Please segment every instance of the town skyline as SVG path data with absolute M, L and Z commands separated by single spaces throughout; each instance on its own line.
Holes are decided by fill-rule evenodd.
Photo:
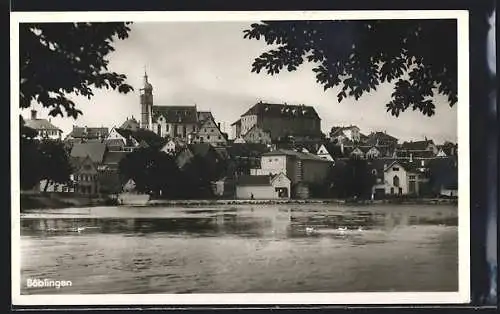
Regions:
M 310 64 L 305 63 L 296 72 L 284 72 L 276 76 L 251 73 L 251 65 L 254 58 L 267 48 L 263 42 L 243 40 L 243 31 L 253 22 L 139 23 L 133 24 L 129 39 L 115 42 L 116 51 L 110 55 L 110 70 L 127 74 L 127 80 L 134 88 L 133 92 L 125 95 L 109 90 L 95 90 L 95 96 L 90 100 L 80 97 L 70 96 L 84 113 L 76 120 L 70 118 L 52 117 L 51 121 L 63 131 L 64 136 L 71 132 L 73 126 L 106 127 L 120 126 L 130 116 L 140 119 L 139 89 L 142 84 L 145 64 L 150 81 L 154 88 L 154 105 L 196 105 L 199 110 L 211 111 L 225 133 L 231 136 L 230 124 L 237 120 L 247 109 L 259 101 L 274 103 L 303 104 L 314 107 L 321 118 L 321 129 L 326 135 L 333 126 L 357 125 L 364 134 L 373 131 L 385 131 L 403 141 L 428 138 L 440 143 L 447 141 L 457 142 L 457 107 L 450 108 L 444 98 L 435 98 L 437 105 L 435 117 L 427 117 L 418 112 L 407 111 L 397 118 L 386 112 L 384 105 L 389 100 L 392 90 L 390 85 L 381 85 L 375 93 L 367 94 L 357 101 L 349 98 L 338 104 L 335 88 L 324 92 L 321 86 L 316 83 Z M 39 118 L 47 118 L 48 111 L 35 104 Z M 31 107 L 22 111 L 23 118 L 29 119 Z

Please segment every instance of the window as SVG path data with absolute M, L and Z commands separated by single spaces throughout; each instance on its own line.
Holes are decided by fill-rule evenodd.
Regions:
M 212 129 L 209 131 L 213 133 L 215 131 Z
M 166 132 L 170 132 L 170 126 L 168 123 L 166 126 Z
M 375 169 L 373 169 L 372 172 L 373 175 L 377 175 L 377 170 Z
M 218 139 L 221 140 L 223 138 L 220 136 L 218 136 Z
M 162 136 L 161 130 L 161 126 L 159 123 L 157 126 L 157 134 L 160 136 Z
M 210 138 L 210 135 L 207 135 L 207 140 L 211 139 Z
M 414 175 L 409 175 L 409 179 L 411 180 L 415 180 L 416 178 L 416 176 Z
M 399 167 L 393 167 L 392 170 L 395 171 L 399 171 Z

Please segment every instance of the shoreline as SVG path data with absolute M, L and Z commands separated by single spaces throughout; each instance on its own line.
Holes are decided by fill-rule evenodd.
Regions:
M 404 200 L 400 199 L 372 200 L 362 200 L 354 201 L 343 199 L 297 199 L 275 200 L 247 200 L 229 199 L 227 200 L 150 200 L 146 206 L 163 206 L 167 205 L 171 206 L 180 205 L 201 206 L 206 205 L 269 205 L 292 204 L 323 204 L 354 205 L 358 206 L 363 205 L 369 206 L 370 205 L 393 204 L 398 205 L 425 205 L 458 204 L 458 199 L 408 199 Z
M 241 200 L 236 199 L 190 200 L 159 200 L 161 199 L 149 200 L 145 205 L 133 205 L 139 207 L 144 207 L 148 206 L 152 207 L 167 206 L 195 206 L 240 205 L 264 205 L 309 204 L 331 204 L 349 206 L 369 206 L 390 204 L 399 205 L 458 205 L 458 199 L 434 198 L 420 198 L 418 199 L 397 199 L 371 200 L 356 200 L 358 201 L 343 199 L 294 199 L 272 200 Z M 20 200 L 20 207 L 21 211 L 25 210 L 40 209 L 50 209 L 75 208 L 93 206 L 128 206 L 110 203 L 110 201 L 105 198 L 62 197 L 47 195 L 21 195 Z

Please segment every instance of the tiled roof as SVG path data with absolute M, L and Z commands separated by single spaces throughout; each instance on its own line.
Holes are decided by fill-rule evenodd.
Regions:
M 213 116 L 211 112 L 209 111 L 198 111 L 197 114 L 197 118 L 199 122 L 200 122 L 204 121 L 208 119 L 213 119 Z
M 360 129 L 356 126 L 350 125 L 352 126 L 334 126 L 332 127 L 330 132 L 330 136 L 333 137 L 343 134 L 343 131 L 353 129 L 355 128 Z
M 341 157 L 342 155 L 341 147 L 333 143 L 326 143 L 325 146 L 326 150 L 327 150 L 331 157 L 335 158 L 337 157 Z
M 198 123 L 198 116 L 197 111 L 195 106 L 153 106 L 152 110 L 153 112 L 153 120 L 157 120 L 161 115 L 165 118 L 167 123 Z
M 423 150 L 409 150 L 411 151 L 403 150 L 399 150 L 395 152 L 397 158 L 411 158 L 409 157 L 416 158 L 432 158 L 435 156 L 433 151 Z
M 104 164 L 108 165 L 113 164 L 118 164 L 128 153 L 129 152 L 117 151 L 109 151 L 105 153 L 103 163 Z
M 120 127 L 122 129 L 127 129 L 135 131 L 140 128 L 139 122 L 133 117 L 131 118 L 126 120 Z
M 104 141 L 105 145 L 109 148 L 120 148 L 124 146 L 126 144 L 120 139 L 108 139 Z
M 406 142 L 406 141 L 401 145 L 401 149 L 406 150 L 410 150 L 423 151 L 427 149 L 427 148 L 430 144 L 434 144 L 432 140 L 425 140 L 421 141 L 417 141 L 413 142 L 414 141 Z
M 238 178 L 237 185 L 242 186 L 266 186 L 271 184 L 271 181 L 273 177 L 268 175 L 243 175 Z
M 154 147 L 161 147 L 165 144 L 166 140 L 158 135 L 152 131 L 143 129 L 138 129 L 134 131 L 127 129 L 116 128 L 115 130 L 127 140 L 131 137 L 135 139 L 139 143 L 143 142 L 147 144 L 147 146 Z M 127 143 L 127 147 L 131 145 L 131 143 Z
M 246 112 L 241 116 L 254 115 L 272 117 L 287 117 L 291 118 L 296 117 L 302 117 L 309 118 L 320 119 L 316 111 L 313 106 L 298 105 L 276 104 L 265 103 L 259 102 L 253 106 Z
M 299 159 L 304 160 L 313 160 L 325 162 L 327 161 L 316 155 L 309 153 L 298 152 L 293 150 L 279 149 L 274 151 L 273 151 L 263 154 L 263 156 L 280 156 L 284 155 L 288 156 L 292 156 Z
M 89 142 L 85 143 L 75 143 L 72 148 L 70 155 L 72 157 L 83 157 L 89 156 L 91 160 L 95 163 L 102 163 L 104 158 L 104 154 L 106 150 L 106 146 L 104 143 L 96 142 Z
M 36 130 L 57 130 L 62 131 L 57 127 L 52 124 L 52 123 L 45 119 L 37 119 L 33 120 L 31 119 L 25 121 L 25 126 L 29 127 Z
M 396 160 L 391 163 L 392 164 L 387 164 L 386 170 L 387 169 L 393 166 L 392 165 L 397 163 L 407 171 L 410 172 L 417 172 L 418 170 L 418 169 L 422 168 L 420 163 L 416 161 L 410 162 L 408 161 Z
M 68 135 L 68 137 L 79 138 L 96 138 L 103 137 L 103 138 L 107 136 L 110 130 L 106 127 L 76 127 L 76 125 Z
M 380 143 L 396 142 L 399 140 L 398 139 L 384 132 L 371 132 L 367 137 L 366 141 L 371 145 L 376 145 Z

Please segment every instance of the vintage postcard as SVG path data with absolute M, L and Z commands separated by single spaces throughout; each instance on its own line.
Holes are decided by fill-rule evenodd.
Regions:
M 466 303 L 470 300 L 469 239 L 469 134 L 468 13 L 464 11 L 350 11 L 256 12 L 57 12 L 11 13 L 12 238 L 12 294 L 14 305 L 108 305 L 131 304 L 179 305 L 424 304 Z

